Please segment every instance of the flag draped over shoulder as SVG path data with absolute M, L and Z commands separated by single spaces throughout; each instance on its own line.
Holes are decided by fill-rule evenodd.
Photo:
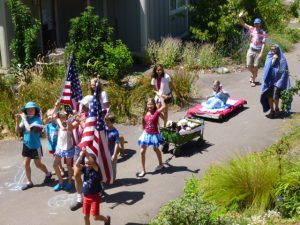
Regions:
M 99 84 L 97 81 L 96 86 L 96 91 L 94 92 L 92 104 L 90 105 L 90 109 L 85 124 L 80 145 L 81 148 L 86 148 L 87 152 L 95 155 L 96 156 L 98 165 L 99 165 L 102 177 L 102 181 L 109 184 L 113 182 L 112 175 L 112 170 L 111 157 L 108 145 L 108 141 L 105 129 L 105 126 L 101 111 L 101 104 L 99 98 Z
M 61 93 L 60 99 L 60 103 L 66 106 L 65 107 L 71 107 L 72 111 L 78 114 L 80 110 L 80 106 L 79 101 L 83 98 L 82 93 L 82 91 L 79 80 L 74 61 L 73 57 L 71 56 L 69 63 L 68 69 L 64 86 Z M 79 127 L 75 129 L 74 129 L 72 133 L 72 134 L 74 145 L 78 145 L 79 143 Z
M 68 68 L 65 84 L 62 91 L 60 99 L 60 103 L 66 105 L 70 105 L 73 111 L 76 111 L 77 114 L 79 110 L 79 101 L 83 98 L 80 84 L 73 57 L 71 56 Z

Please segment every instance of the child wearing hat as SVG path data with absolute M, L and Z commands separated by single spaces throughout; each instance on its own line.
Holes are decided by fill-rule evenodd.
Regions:
M 25 172 L 27 179 L 27 183 L 20 189 L 25 190 L 33 187 L 33 183 L 32 181 L 30 163 L 33 158 L 36 167 L 45 173 L 44 183 L 48 183 L 51 179 L 51 174 L 48 170 L 46 166 L 41 162 L 42 152 L 42 147 L 40 139 L 42 126 L 42 122 L 40 116 L 40 109 L 35 102 L 30 101 L 26 103 L 26 105 L 21 109 L 22 113 L 16 115 L 16 133 L 19 133 L 21 128 L 23 131 L 23 146 L 22 153 L 25 170 Z

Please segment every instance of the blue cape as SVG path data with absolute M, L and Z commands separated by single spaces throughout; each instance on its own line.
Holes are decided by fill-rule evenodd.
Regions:
M 278 45 L 276 45 L 276 53 L 278 56 L 278 58 L 272 66 L 272 59 L 273 55 L 270 49 L 269 53 L 267 55 L 264 68 L 261 93 L 260 101 L 262 105 L 263 109 L 263 112 L 267 112 L 270 108 L 266 94 L 267 90 L 273 86 L 275 86 L 280 89 L 282 90 L 286 90 L 290 88 L 291 86 L 290 80 L 289 78 L 289 74 L 287 61 L 282 51 Z

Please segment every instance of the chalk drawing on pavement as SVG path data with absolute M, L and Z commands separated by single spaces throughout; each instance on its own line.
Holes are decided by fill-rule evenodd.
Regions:
M 62 195 L 58 195 L 53 197 L 48 200 L 48 206 L 51 208 L 58 208 L 62 207 L 66 205 L 69 205 L 74 201 L 75 197 L 76 194 L 60 194 Z
M 4 184 L 7 189 L 8 187 L 8 190 L 13 191 L 17 191 L 21 190 L 22 185 L 26 183 L 26 179 L 24 167 L 19 167 L 15 176 L 14 177 L 12 182 L 5 182 L 5 184 Z

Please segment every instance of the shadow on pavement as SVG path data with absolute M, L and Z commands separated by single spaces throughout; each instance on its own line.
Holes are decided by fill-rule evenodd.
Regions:
M 126 205 L 132 205 L 141 200 L 143 197 L 145 193 L 145 192 L 136 192 L 122 191 L 124 192 L 120 192 L 112 194 L 105 196 L 102 198 L 102 202 L 111 203 L 115 203 L 109 208 L 113 209 L 119 205 L 125 204 Z
M 131 186 L 143 183 L 148 181 L 148 179 L 144 178 L 121 178 L 123 179 L 118 179 L 112 184 L 104 188 L 106 189 L 110 189 L 122 186 Z
M 173 157 L 173 156 L 166 160 L 166 162 L 164 164 L 164 168 L 160 169 L 162 170 L 151 172 L 147 172 L 147 174 L 155 175 L 156 174 L 171 174 L 177 172 L 187 171 L 193 173 L 197 173 L 201 170 L 200 169 L 192 170 L 185 166 L 173 166 L 173 165 L 169 163 Z
M 125 155 L 118 158 L 118 163 L 124 162 L 125 161 L 129 159 L 135 154 L 136 154 L 136 150 L 129 149 L 125 149 L 126 154 Z
M 202 152 L 207 151 L 206 149 L 211 146 L 214 145 L 204 140 L 201 141 L 201 144 L 199 144 L 199 142 L 195 140 L 192 140 L 188 142 L 177 147 L 178 149 L 179 147 L 179 152 L 177 153 L 175 157 L 190 157 L 196 154 L 202 154 Z M 175 147 L 176 146 L 172 146 L 172 147 L 168 152 L 168 153 L 172 153 Z

